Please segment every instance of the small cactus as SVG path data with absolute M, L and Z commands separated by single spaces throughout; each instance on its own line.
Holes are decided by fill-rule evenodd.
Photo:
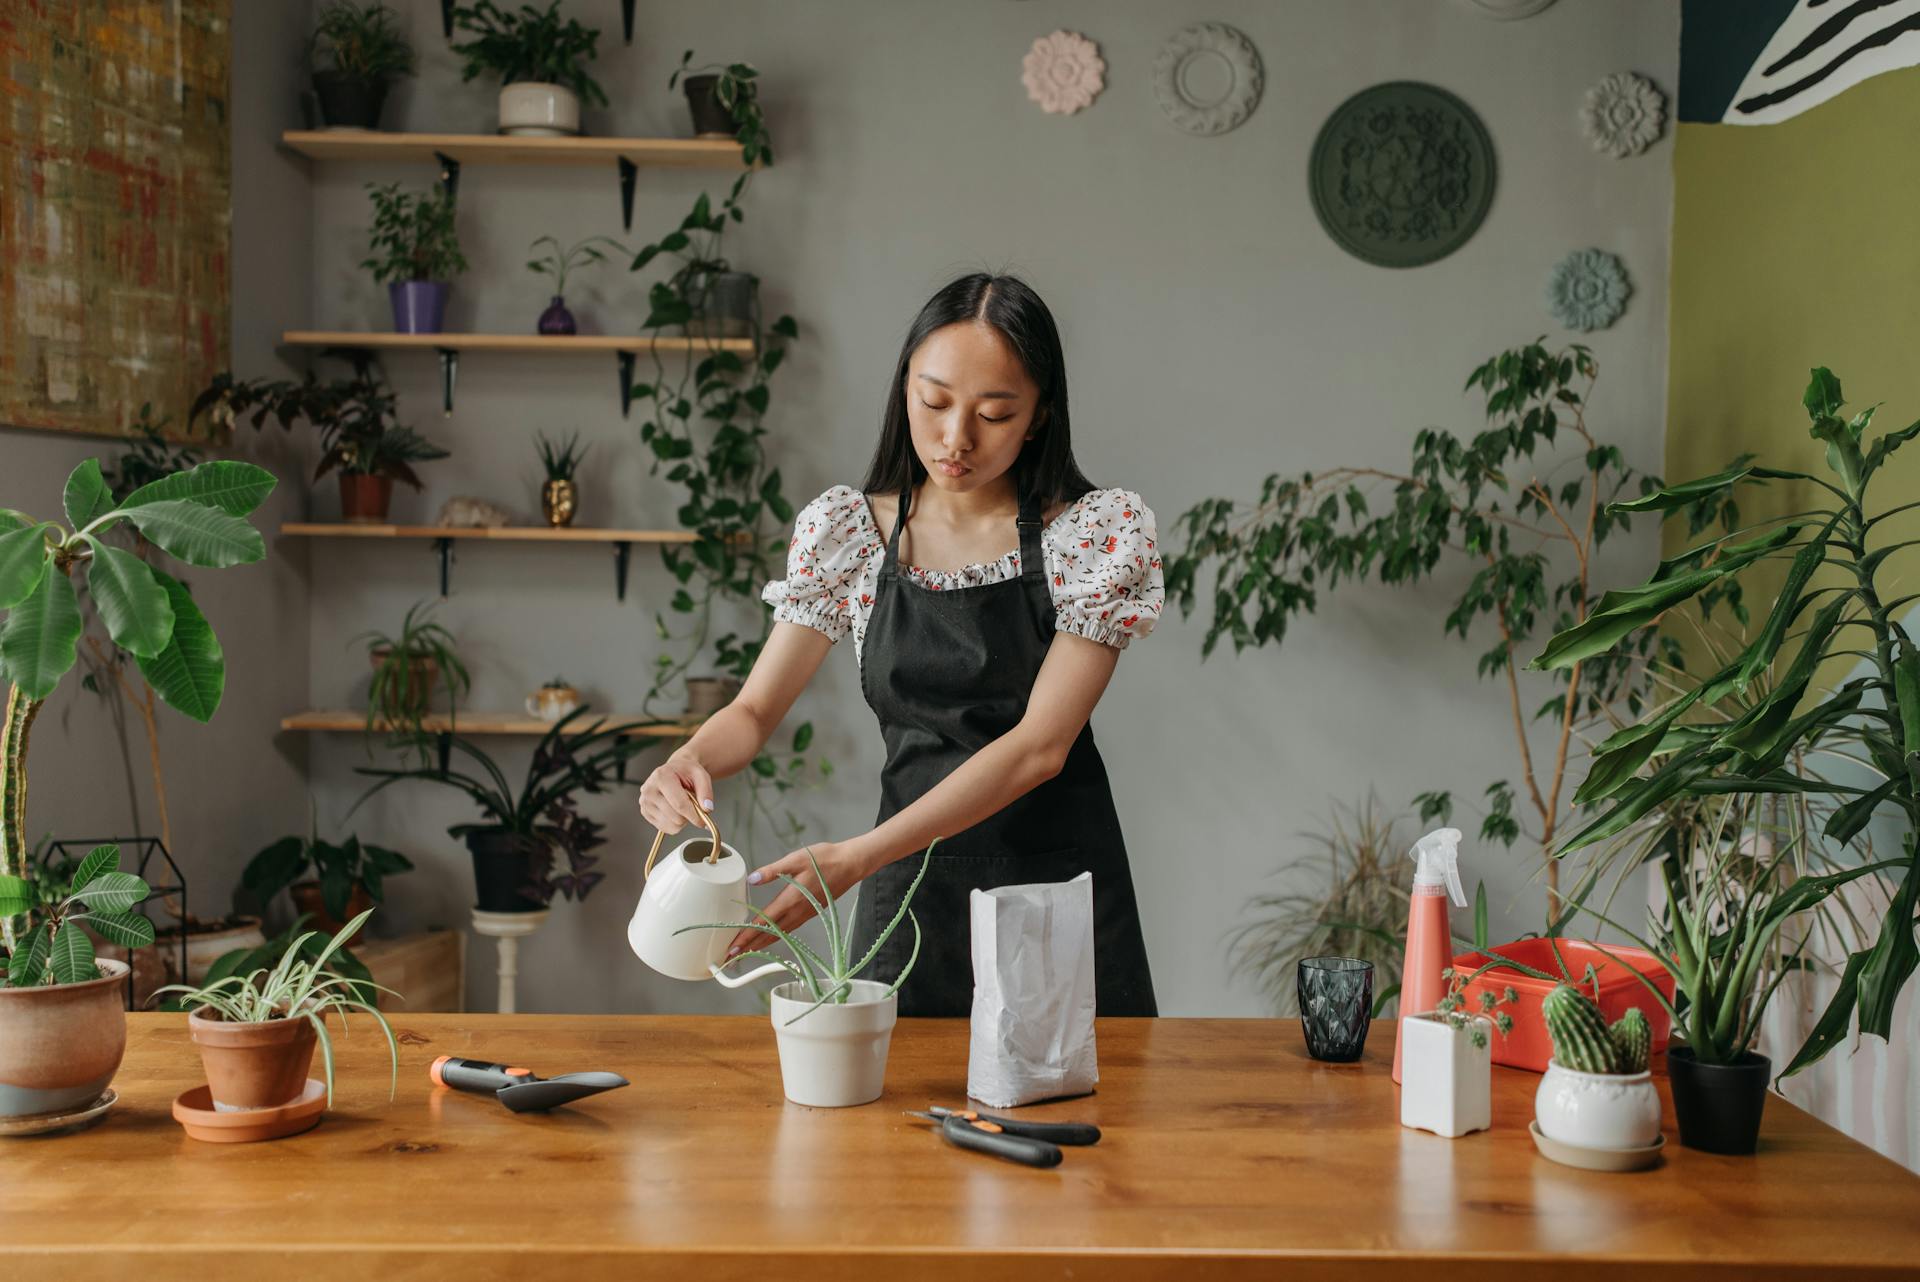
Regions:
M 1542 1012 L 1554 1049 L 1553 1059 L 1565 1068 L 1585 1073 L 1612 1074 L 1620 1072 L 1619 1056 L 1607 1025 L 1596 1004 L 1584 993 L 1563 982 L 1542 1001 Z
M 1652 1037 L 1650 1025 L 1641 1008 L 1631 1007 L 1609 1027 L 1609 1037 L 1615 1049 L 1619 1072 L 1628 1074 L 1644 1072 L 1648 1069 Z

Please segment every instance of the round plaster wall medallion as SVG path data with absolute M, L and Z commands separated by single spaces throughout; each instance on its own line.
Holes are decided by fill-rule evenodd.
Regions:
M 1462 0 L 1468 7 L 1482 16 L 1498 20 L 1510 20 L 1526 18 L 1539 13 L 1552 4 L 1555 0 Z
M 1469 240 L 1486 215 L 1494 191 L 1495 159 L 1490 137 L 1480 119 L 1464 102 L 1446 91 L 1424 83 L 1401 81 L 1373 86 L 1354 95 L 1332 113 L 1316 138 L 1310 161 L 1309 182 L 1313 207 L 1328 235 L 1349 254 L 1383 267 L 1412 267 L 1442 259 Z
M 1662 135 L 1667 104 L 1666 98 L 1652 82 L 1632 72 L 1619 72 L 1607 76 L 1587 92 L 1580 115 L 1585 135 L 1596 151 L 1622 158 L 1642 152 Z
M 1555 319 L 1571 330 L 1590 331 L 1610 327 L 1623 312 L 1633 288 L 1617 255 L 1595 248 L 1572 251 L 1553 268 L 1547 290 L 1549 308 Z
M 1073 114 L 1089 106 L 1103 89 L 1106 65 L 1094 42 L 1075 32 L 1057 30 L 1035 40 L 1023 61 L 1022 81 L 1030 98 L 1049 114 Z
M 1224 24 L 1202 23 L 1184 28 L 1165 43 L 1152 63 L 1152 89 L 1164 113 L 1179 128 L 1197 135 L 1216 135 L 1230 131 L 1244 122 L 1256 107 L 1263 91 L 1264 73 L 1259 53 L 1246 35 Z

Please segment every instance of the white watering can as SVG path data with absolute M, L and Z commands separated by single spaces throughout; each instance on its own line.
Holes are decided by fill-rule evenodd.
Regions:
M 723 842 L 714 819 L 701 807 L 698 813 L 710 836 L 689 838 L 657 863 L 666 832 L 658 830 L 646 865 L 644 890 L 628 928 L 628 941 L 635 954 L 652 969 L 673 978 L 691 981 L 713 978 L 728 988 L 738 987 L 767 976 L 788 973 L 785 965 L 775 961 L 735 978 L 722 972 L 732 934 L 725 930 L 682 930 L 687 927 L 741 920 L 745 911 L 747 866 L 742 854 Z

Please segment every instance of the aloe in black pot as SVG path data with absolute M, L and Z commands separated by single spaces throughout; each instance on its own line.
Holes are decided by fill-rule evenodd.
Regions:
M 415 58 L 395 11 L 381 3 L 361 5 L 349 0 L 335 0 L 323 7 L 308 46 L 314 90 L 326 128 L 377 129 L 391 81 L 414 72 Z

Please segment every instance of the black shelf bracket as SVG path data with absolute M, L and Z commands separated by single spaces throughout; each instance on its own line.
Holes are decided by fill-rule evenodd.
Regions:
M 636 353 L 629 351 L 619 351 L 617 355 L 621 412 L 623 419 L 628 418 L 632 395 L 632 387 L 636 358 Z
M 617 600 L 624 602 L 626 596 L 631 556 L 631 543 L 625 539 L 613 543 L 615 563 Z
M 454 27 L 453 16 L 455 5 L 454 0 L 441 0 L 440 6 L 443 25 L 443 33 L 445 38 L 451 39 Z M 630 0 L 623 0 L 623 2 L 630 2 Z
M 439 559 L 439 593 L 442 598 L 448 597 L 450 588 L 450 571 L 453 558 L 453 548 L 454 540 L 450 537 L 441 537 L 433 540 L 432 546 Z
M 624 156 L 618 158 L 618 166 L 623 225 L 624 230 L 631 232 L 634 198 L 638 169 L 634 162 Z
M 435 157 L 440 167 L 439 181 L 450 205 L 456 203 L 460 173 L 460 161 L 436 150 Z
M 458 358 L 458 349 L 441 347 L 437 349 L 441 367 L 443 398 L 443 415 L 450 418 L 454 405 L 454 393 L 457 374 Z
M 615 744 L 622 750 L 616 760 L 616 778 L 618 782 L 623 783 L 627 782 L 627 766 L 629 754 L 624 750 L 631 739 L 631 735 L 615 735 Z
M 452 736 L 451 731 L 440 731 L 435 736 L 439 768 L 442 774 L 447 773 L 450 767 Z
M 633 42 L 635 13 L 635 0 L 621 0 L 624 41 L 626 45 L 631 46 Z M 450 3 L 450 0 L 443 0 L 443 4 Z

